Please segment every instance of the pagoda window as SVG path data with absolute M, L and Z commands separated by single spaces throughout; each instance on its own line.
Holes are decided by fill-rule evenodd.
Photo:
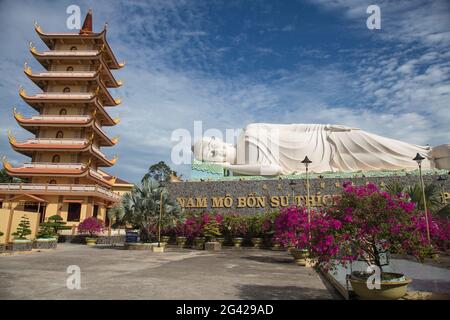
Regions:
M 62 139 L 64 137 L 64 133 L 62 131 L 58 131 L 56 135 L 57 140 L 58 139 Z
M 74 71 L 74 68 L 72 66 L 68 66 L 66 69 L 66 71 Z
M 65 87 L 63 90 L 64 93 L 69 93 L 70 92 L 70 88 L 69 87 Z
M 60 161 L 60 156 L 58 155 L 54 155 L 52 158 L 52 163 L 59 163 Z
M 67 115 L 67 110 L 64 108 L 60 110 L 59 114 L 62 115 Z
M 69 49 L 72 51 L 76 51 L 77 49 L 77 47 L 75 46 L 73 46 Z

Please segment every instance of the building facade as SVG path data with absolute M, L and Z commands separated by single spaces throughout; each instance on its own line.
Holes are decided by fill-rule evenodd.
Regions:
M 12 134 L 8 133 L 9 142 L 14 150 L 30 158 L 30 162 L 15 167 L 4 157 L 3 164 L 9 175 L 22 179 L 23 183 L 0 184 L 0 230 L 4 233 L 0 242 L 9 242 L 22 216 L 28 216 L 33 228 L 32 239 L 35 235 L 40 223 L 50 216 L 59 215 L 71 226 L 75 226 L 86 217 L 95 216 L 109 224 L 106 210 L 120 200 L 121 194 L 132 189 L 132 185 L 107 173 L 105 169 L 114 165 L 118 157 L 109 158 L 100 150 L 104 147 L 112 147 L 118 143 L 118 137 L 109 137 L 103 128 L 118 125 L 120 119 L 113 119 L 106 109 L 117 107 L 122 101 L 112 96 L 108 89 L 121 87 L 122 82 L 115 79 L 111 71 L 122 68 L 124 64 L 117 61 L 106 39 L 107 26 L 99 33 L 92 32 L 92 11 L 89 12 L 79 33 L 44 33 L 36 22 L 35 30 L 49 50 L 40 53 L 30 42 L 30 51 L 33 56 L 42 66 L 45 71 L 36 73 L 25 62 L 24 71 L 27 77 L 43 91 L 34 95 L 28 95 L 22 87 L 19 91 L 20 96 L 33 110 L 36 115 L 26 116 L 13 109 L 14 118 L 21 127 L 31 133 L 35 137 L 18 142 Z

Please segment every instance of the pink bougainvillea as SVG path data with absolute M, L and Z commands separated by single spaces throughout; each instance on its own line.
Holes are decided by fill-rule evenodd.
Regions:
M 410 254 L 422 259 L 430 253 L 431 248 L 427 239 L 424 213 L 419 211 L 407 195 L 401 194 L 393 196 L 386 192 L 379 189 L 372 183 L 365 186 L 354 186 L 347 181 L 343 186 L 343 191 L 335 206 L 328 208 L 326 211 L 312 217 L 310 228 L 311 232 L 311 240 L 310 251 L 323 265 L 327 265 L 334 260 L 354 260 L 359 257 L 371 264 L 375 264 L 381 267 L 380 254 L 386 251 Z M 436 223 L 429 214 L 430 235 L 435 247 L 448 243 L 449 234 L 447 225 Z M 303 241 L 304 236 L 298 238 Z
M 87 234 L 92 237 L 97 235 L 103 231 L 104 227 L 103 221 L 94 217 L 89 217 L 82 221 L 78 226 L 78 232 L 82 234 Z

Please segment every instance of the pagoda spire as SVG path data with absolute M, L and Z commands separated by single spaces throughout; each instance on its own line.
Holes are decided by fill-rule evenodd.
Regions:
M 88 34 L 93 32 L 92 21 L 93 17 L 92 16 L 92 9 L 89 9 L 89 10 L 86 16 L 82 27 L 80 30 L 79 34 Z

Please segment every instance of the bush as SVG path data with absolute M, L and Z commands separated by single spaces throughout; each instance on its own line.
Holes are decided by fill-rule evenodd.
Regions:
M 30 227 L 30 224 L 29 219 L 26 215 L 22 216 L 21 220 L 17 227 L 16 232 L 12 233 L 12 237 L 13 236 L 15 240 L 27 240 L 27 236 L 30 235 L 31 235 L 32 231 Z
M 100 220 L 95 217 L 89 217 L 82 221 L 78 226 L 78 232 L 82 234 L 87 234 L 91 237 L 95 237 L 96 236 L 103 231 L 104 227 L 103 221 Z
M 248 228 L 247 219 L 245 219 L 245 217 L 238 215 L 240 214 L 234 213 L 236 214 L 227 214 L 223 216 L 223 226 L 225 230 L 227 235 L 231 238 L 244 237 L 246 236 L 248 232 Z
M 363 259 L 370 265 L 376 265 L 381 269 L 381 256 L 384 252 L 391 251 L 399 253 L 410 254 L 421 260 L 429 254 L 430 250 L 426 235 L 425 218 L 424 213 L 417 210 L 415 203 L 411 201 L 409 197 L 403 194 L 392 195 L 379 189 L 372 183 L 365 186 L 353 186 L 349 183 L 344 183 L 344 189 L 337 204 L 322 214 L 316 215 L 312 218 L 310 227 L 311 231 L 311 239 L 310 254 L 318 259 L 320 264 L 327 268 L 333 266 L 334 261 L 352 261 L 358 259 Z M 437 236 L 438 226 L 433 221 L 430 214 L 429 218 L 430 226 L 430 232 L 433 238 Z

